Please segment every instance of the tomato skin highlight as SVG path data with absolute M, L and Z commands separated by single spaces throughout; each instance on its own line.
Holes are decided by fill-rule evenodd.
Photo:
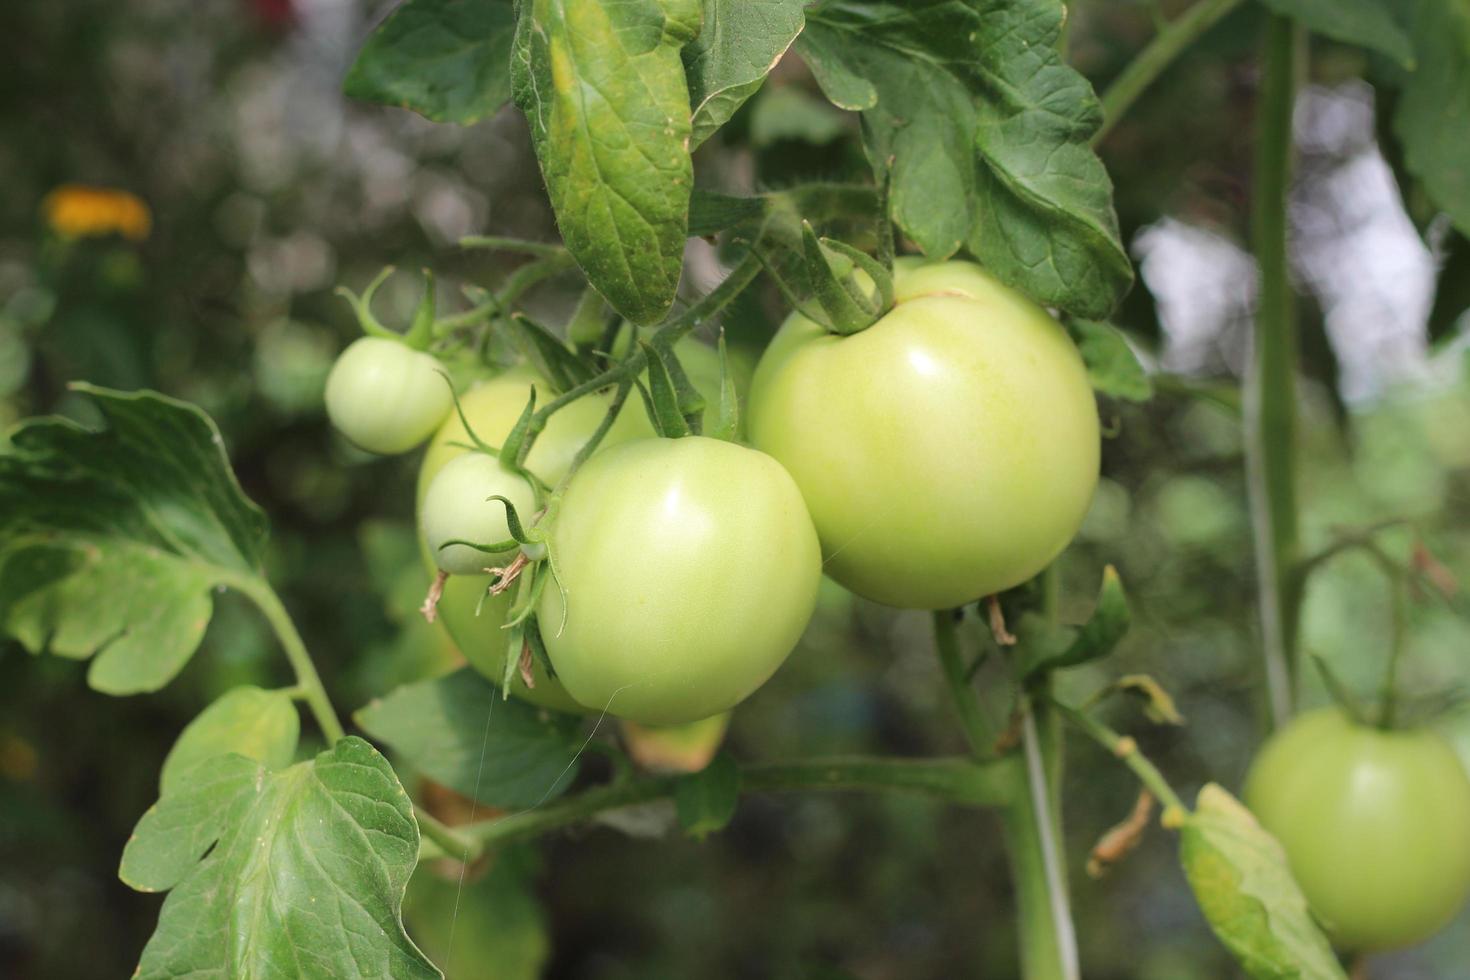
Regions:
M 501 682 L 509 636 L 503 627 L 513 597 L 510 591 L 494 597 L 484 595 L 490 579 L 487 575 L 453 575 L 446 580 L 437 616 L 470 665 L 497 684 Z M 508 371 L 474 387 L 460 397 L 460 406 L 478 437 L 498 448 L 524 410 L 533 382 L 538 387 L 538 405 L 549 399 L 549 388 L 532 372 L 524 368 Z M 575 455 L 603 418 L 610 402 L 607 395 L 591 395 L 554 414 L 529 454 L 528 465 L 541 479 L 553 483 L 563 477 Z M 438 567 L 425 542 L 424 504 L 433 481 L 451 461 L 462 457 L 469 451 L 452 443 L 469 443 L 469 437 L 457 414 L 451 414 L 431 441 L 420 469 L 416 511 L 420 516 L 420 539 L 426 569 L 432 574 Z M 533 665 L 534 688 L 528 689 L 517 675 L 510 692 L 534 705 L 579 713 L 588 710 L 569 696 L 557 680 L 546 676 L 539 663 Z M 627 402 L 602 445 L 650 437 L 654 431 L 637 399 Z
M 814 610 L 820 576 L 820 552 L 816 534 L 796 485 L 777 461 L 752 449 L 712 439 L 692 437 L 631 442 L 596 455 L 572 480 L 550 535 L 566 596 L 548 585 L 538 607 L 544 641 L 565 689 L 581 704 L 642 724 L 669 725 L 695 721 L 730 709 L 763 684 L 794 649 Z
M 413 350 L 398 341 L 377 337 L 362 337 L 348 346 L 336 360 L 327 378 L 324 397 L 328 416 L 339 432 L 356 446 L 370 452 L 391 456 L 409 451 L 431 437 L 452 409 L 452 397 L 439 362 L 430 354 Z
M 1429 731 L 1384 731 L 1355 724 L 1335 707 L 1302 714 L 1268 741 L 1250 768 L 1244 794 L 1248 806 L 1285 849 L 1292 871 L 1314 911 L 1338 946 L 1358 953 L 1403 948 L 1425 940 L 1452 919 L 1470 894 L 1470 779 L 1450 745 Z
M 788 318 L 758 365 L 750 398 L 750 442 L 783 463 L 801 488 L 823 543 L 827 574 L 859 595 L 900 608 L 950 608 L 1016 586 L 1042 571 L 1071 541 L 1086 514 L 1099 477 L 1100 434 L 1096 404 L 1082 359 L 1062 326 L 1042 309 L 968 262 L 926 264 L 901 259 L 895 271 L 896 307 L 874 325 L 854 335 L 839 338 L 797 312 Z

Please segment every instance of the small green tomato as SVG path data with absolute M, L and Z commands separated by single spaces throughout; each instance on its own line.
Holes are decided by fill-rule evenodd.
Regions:
M 377 337 L 362 337 L 348 346 L 338 358 L 326 379 L 325 398 L 327 413 L 334 426 L 352 443 L 369 452 L 390 455 L 407 452 L 428 439 L 452 410 L 452 397 L 438 361 L 427 353 L 416 351 L 395 340 Z

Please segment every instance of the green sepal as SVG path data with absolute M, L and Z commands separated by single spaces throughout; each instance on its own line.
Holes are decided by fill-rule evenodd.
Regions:
M 381 323 L 372 312 L 371 307 L 372 300 L 379 288 L 397 270 L 392 266 L 385 266 L 371 281 L 360 296 L 347 287 L 339 285 L 335 290 L 336 294 L 343 297 L 353 309 L 362 330 L 366 335 L 383 339 L 404 340 L 402 336 L 390 330 Z
M 539 627 L 539 618 L 533 613 L 527 620 L 525 626 L 525 641 L 529 646 L 535 659 L 541 666 L 549 679 L 557 676 L 555 669 L 545 645 Z
M 1025 659 L 1021 672 L 1023 678 L 1033 677 L 1043 672 L 1077 666 L 1103 658 L 1110 654 L 1126 634 L 1131 624 L 1131 614 L 1121 581 L 1115 568 L 1110 565 L 1105 568 L 1096 607 L 1093 614 L 1086 623 L 1077 628 L 1057 627 L 1050 632 L 1045 643 L 1024 643 Z
M 508 626 L 508 635 L 507 648 L 501 682 L 502 701 L 508 699 L 510 690 L 518 670 L 521 653 L 525 645 L 525 627 L 523 622 Z
M 514 542 L 511 547 L 535 543 L 537 539 L 529 536 L 519 516 L 515 506 L 508 498 L 500 495 L 491 495 L 485 499 L 501 502 L 506 509 L 506 520 Z
M 1327 692 L 1335 704 L 1350 718 L 1359 725 L 1368 725 L 1369 721 L 1367 713 L 1348 687 L 1341 680 L 1324 657 L 1313 652 L 1310 656 L 1322 679 Z
M 659 434 L 666 438 L 678 438 L 690 435 L 693 431 L 688 419 L 682 411 L 676 385 L 666 362 L 650 343 L 640 341 L 648 366 L 649 384 L 647 394 L 650 417 Z
M 423 271 L 425 279 L 424 295 L 421 299 L 410 327 L 403 337 L 403 342 L 413 350 L 425 350 L 433 340 L 436 317 L 436 302 L 433 272 L 426 267 Z
M 807 274 L 817 299 L 825 315 L 824 326 L 834 333 L 845 335 L 854 334 L 872 325 L 893 302 L 892 276 L 880 263 L 861 252 L 833 239 L 820 239 L 808 221 L 802 221 L 803 252 Z M 877 292 L 876 296 L 855 279 L 854 272 L 861 269 L 872 277 Z
M 440 551 L 455 545 L 464 546 L 485 554 L 501 554 L 516 550 L 520 544 L 514 539 L 510 539 L 490 544 L 478 543 L 463 539 L 450 539 L 440 546 Z
M 538 602 L 544 588 L 547 575 L 540 574 L 539 564 L 532 564 L 526 568 L 517 587 L 516 598 L 501 629 L 510 629 L 525 624 L 529 618 L 533 616 Z
M 720 370 L 720 387 L 719 402 L 714 430 L 709 434 L 714 438 L 730 442 L 736 441 L 739 428 L 739 404 L 733 378 L 729 370 L 725 333 L 721 327 L 717 347 Z
M 550 383 L 558 395 L 592 378 L 594 372 L 564 342 L 549 329 L 522 313 L 514 313 L 507 322 L 512 342 L 522 354 Z
M 507 437 L 499 455 L 501 463 L 522 477 L 530 477 L 520 459 L 522 449 L 525 444 L 535 412 L 537 396 L 536 386 L 532 384 L 526 404 L 516 423 Z M 537 488 L 539 498 L 539 481 L 532 480 L 533 487 Z

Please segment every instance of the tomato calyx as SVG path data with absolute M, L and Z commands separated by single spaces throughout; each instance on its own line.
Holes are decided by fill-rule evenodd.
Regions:
M 368 285 L 360 296 L 343 285 L 334 290 L 347 301 L 352 308 L 365 335 L 400 342 L 414 350 L 425 351 L 433 339 L 436 311 L 433 272 L 427 268 L 423 270 L 425 281 L 424 295 L 407 330 L 401 333 L 392 330 L 381 323 L 371 309 L 371 303 L 379 288 L 397 269 L 386 265 Z
M 841 335 L 855 334 L 872 325 L 894 307 L 893 275 L 888 267 L 860 250 L 836 239 L 818 236 L 809 222 L 803 221 L 803 252 L 809 277 L 824 316 L 818 320 L 831 332 Z

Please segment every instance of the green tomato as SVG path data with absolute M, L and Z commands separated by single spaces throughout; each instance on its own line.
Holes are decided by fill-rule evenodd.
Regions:
M 950 608 L 1021 584 L 1044 569 L 1071 541 L 1086 513 L 1099 477 L 1100 434 L 1096 404 L 1084 364 L 1064 328 L 1045 311 L 969 262 L 926 264 L 901 259 L 895 274 L 896 307 L 872 326 L 856 335 L 837 337 L 798 313 L 788 318 L 757 367 L 750 398 L 751 443 L 785 465 L 801 488 L 822 541 L 830 576 L 860 595 L 901 608 Z
M 530 521 L 536 508 L 535 491 L 524 478 L 504 467 L 498 458 L 478 451 L 452 458 L 429 483 L 419 511 L 420 528 L 425 544 L 439 569 L 452 575 L 482 575 L 487 566 L 504 565 L 516 551 L 515 546 L 499 552 L 487 553 L 463 544 L 448 544 L 452 541 L 467 541 L 486 546 L 510 540 L 511 532 L 504 503 L 491 497 L 499 496 L 510 500 L 522 521 Z
M 350 442 L 367 451 L 387 455 L 408 452 L 432 435 L 452 409 L 452 397 L 438 361 L 433 356 L 388 338 L 364 337 L 347 346 L 328 374 L 325 390 L 326 409 L 331 422 Z
M 439 619 L 469 663 L 497 684 L 501 682 L 509 637 L 502 628 L 513 597 L 511 592 L 487 597 L 488 575 L 452 575 L 446 582 L 438 610 Z M 479 384 L 460 397 L 460 407 L 476 434 L 489 445 L 501 444 L 523 412 L 533 382 L 538 385 L 538 404 L 551 397 L 535 374 L 525 369 L 516 369 Z M 576 453 L 600 423 L 610 403 L 607 395 L 592 395 L 571 404 L 553 415 L 528 456 L 529 469 L 544 481 L 554 483 L 563 477 Z M 452 508 L 447 516 L 425 514 L 428 495 L 438 476 L 455 460 L 472 454 L 462 446 L 470 441 L 458 414 L 451 414 L 428 446 L 418 479 L 418 508 L 425 566 L 432 573 L 437 566 L 425 539 L 428 530 L 459 520 Z M 538 662 L 533 667 L 534 688 L 527 688 L 517 675 L 511 692 L 533 704 L 564 711 L 585 711 L 556 680 L 546 676 Z M 606 446 L 652 436 L 653 429 L 636 397 L 627 403 L 602 443 Z M 510 487 L 498 467 L 481 489 L 473 480 L 454 494 L 467 509 L 477 509 L 476 500 Z M 528 518 L 532 512 L 528 504 L 522 515 Z
M 538 607 L 543 637 L 561 682 L 578 702 L 639 723 L 659 725 L 687 723 L 730 709 L 764 683 L 792 651 L 813 612 L 820 576 L 820 552 L 816 534 L 796 485 L 776 460 L 751 449 L 704 437 L 636 441 L 596 455 L 571 481 L 550 536 L 563 590 L 547 586 Z
M 1386 731 L 1357 725 L 1332 707 L 1302 715 L 1270 739 L 1253 764 L 1246 782 L 1245 799 L 1263 826 L 1282 843 L 1294 874 L 1315 914 L 1341 948 L 1369 952 L 1403 947 L 1422 941 L 1447 923 L 1470 896 L 1470 779 L 1448 743 L 1428 731 Z

